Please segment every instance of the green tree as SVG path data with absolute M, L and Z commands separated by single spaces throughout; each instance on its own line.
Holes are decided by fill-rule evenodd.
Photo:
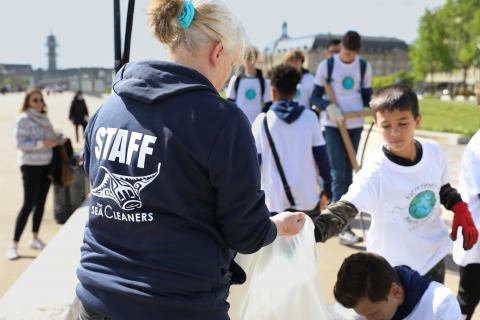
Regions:
M 439 9 L 437 13 L 440 19 L 443 21 L 445 33 L 445 43 L 447 44 L 450 54 L 453 58 L 454 63 L 451 69 L 459 69 L 463 70 L 463 83 L 465 86 L 468 69 L 478 63 L 478 46 L 480 31 L 480 1 L 476 0 L 447 0 L 444 6 Z
M 410 53 L 412 62 L 413 72 L 417 80 L 423 80 L 427 74 L 433 74 L 440 71 L 449 72 L 456 70 L 463 70 L 463 83 L 465 86 L 468 69 L 472 67 L 480 65 L 479 51 L 480 35 L 480 0 L 447 0 L 443 6 L 432 10 L 426 10 L 420 21 L 418 32 L 418 37 L 412 45 Z
M 442 15 L 438 13 L 440 9 L 430 10 L 426 9 L 424 14 L 421 18 L 418 30 L 419 35 L 410 48 L 410 55 L 412 63 L 412 68 L 415 79 L 420 80 L 424 80 L 427 74 L 433 74 L 440 71 L 448 71 L 452 69 L 454 65 L 454 61 L 450 47 L 445 40 L 447 35 L 446 28 Z

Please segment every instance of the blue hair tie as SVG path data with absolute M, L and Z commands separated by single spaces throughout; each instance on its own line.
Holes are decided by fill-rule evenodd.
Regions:
M 182 10 L 178 16 L 178 20 L 182 29 L 186 29 L 189 28 L 194 18 L 195 12 L 194 6 L 192 2 L 192 0 L 184 0 L 184 4 Z

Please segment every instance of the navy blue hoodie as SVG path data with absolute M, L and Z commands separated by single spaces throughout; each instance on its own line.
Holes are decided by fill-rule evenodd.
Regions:
M 77 295 L 87 307 L 114 319 L 189 319 L 194 314 L 197 319 L 226 319 L 228 308 L 226 301 L 230 284 L 229 267 L 236 251 L 243 253 L 252 253 L 275 240 L 276 231 L 264 202 L 264 194 L 260 189 L 260 176 L 254 141 L 248 120 L 234 104 L 221 98 L 211 83 L 197 71 L 177 64 L 154 61 L 142 61 L 128 64 L 121 69 L 114 82 L 112 94 L 90 121 L 85 134 L 85 168 L 93 185 L 89 202 L 89 220 L 86 226 L 80 264 L 77 273 L 80 283 L 77 288 Z
M 432 281 L 426 277 L 422 277 L 419 273 L 413 270 L 409 267 L 405 265 L 393 267 L 398 275 L 402 286 L 404 291 L 404 302 L 399 307 L 391 320 L 398 320 L 405 319 L 414 309 L 419 302 Z

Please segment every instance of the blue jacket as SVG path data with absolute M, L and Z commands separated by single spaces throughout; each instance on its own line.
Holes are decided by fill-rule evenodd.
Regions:
M 226 301 L 230 283 L 230 265 L 236 251 L 243 253 L 252 253 L 275 240 L 276 231 L 264 202 L 264 194 L 260 189 L 260 176 L 254 141 L 248 121 L 239 108 L 232 103 L 221 98 L 211 83 L 197 71 L 178 64 L 154 61 L 142 61 L 128 64 L 119 71 L 114 82 L 112 94 L 91 119 L 85 133 L 85 169 L 93 186 L 89 202 L 89 220 L 86 226 L 80 264 L 77 272 L 80 283 L 77 288 L 77 295 L 86 306 L 113 319 L 181 319 L 171 315 L 162 318 L 162 307 L 194 312 L 200 320 L 202 312 L 207 311 L 226 316 L 228 305 Z

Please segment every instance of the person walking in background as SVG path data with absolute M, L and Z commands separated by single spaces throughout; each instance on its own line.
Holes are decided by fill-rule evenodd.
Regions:
M 117 74 L 111 95 L 93 116 L 86 130 L 84 151 L 85 169 L 93 186 L 89 199 L 89 219 L 86 225 L 80 263 L 77 273 L 79 280 L 76 292 L 80 302 L 80 319 L 118 319 L 227 320 L 229 307 L 227 300 L 230 284 L 245 282 L 245 273 L 233 261 L 236 252 L 252 253 L 273 242 L 277 236 L 293 235 L 299 232 L 305 221 L 305 213 L 284 212 L 271 217 L 265 203 L 265 196 L 260 187 L 260 175 L 255 145 L 249 122 L 241 110 L 218 94 L 227 79 L 235 62 L 240 59 L 244 46 L 243 26 L 221 2 L 207 0 L 153 0 L 149 8 L 150 24 L 156 37 L 166 46 L 172 62 L 149 60 L 127 63 Z
M 69 118 L 75 127 L 76 142 L 79 142 L 79 134 L 78 132 L 79 126 L 82 126 L 82 135 L 84 132 L 87 124 L 87 120 L 89 115 L 86 103 L 85 102 L 82 91 L 77 91 L 71 103 L 69 114 Z
M 368 106 L 372 92 L 371 83 L 372 69 L 370 64 L 358 55 L 362 46 L 360 35 L 354 31 L 348 31 L 342 39 L 342 44 L 340 53 L 322 61 L 318 67 L 315 78 L 315 86 L 312 94 L 311 103 L 323 111 L 322 122 L 325 128 L 324 135 L 331 169 L 333 202 L 338 201 L 347 191 L 352 181 L 352 167 L 338 127 L 337 122 L 344 121 L 342 114 L 347 112 L 362 111 L 364 106 Z M 363 116 L 345 120 L 345 126 L 355 151 L 357 151 L 364 123 Z M 342 244 L 349 245 L 362 241 L 353 231 L 349 225 L 339 236 Z M 333 103 L 325 98 L 325 83 L 331 86 L 337 103 Z
M 227 99 L 236 103 L 236 105 L 245 113 L 251 124 L 255 120 L 258 114 L 267 110 L 271 104 L 270 87 L 270 81 L 264 78 L 262 71 L 256 67 L 259 55 L 258 50 L 254 47 L 247 47 L 243 59 L 243 65 L 239 74 L 232 76 L 229 82 L 226 93 Z
M 300 106 L 304 106 L 306 108 L 311 109 L 311 105 L 310 101 L 313 90 L 315 84 L 314 82 L 315 78 L 308 70 L 303 68 L 303 64 L 305 61 L 305 56 L 303 52 L 299 50 L 293 50 L 288 53 L 284 58 L 284 63 L 289 65 L 293 67 L 301 73 L 301 79 L 297 87 L 295 95 L 293 100 L 299 103 Z
M 335 55 L 336 54 L 340 53 L 341 49 L 341 40 L 336 38 L 330 40 L 327 45 L 327 49 L 325 53 L 325 55 L 327 59 Z
M 33 90 L 26 93 L 25 98 L 20 110 L 20 114 L 17 119 L 15 131 L 17 149 L 19 149 L 19 163 L 22 176 L 24 193 L 23 204 L 16 220 L 14 233 L 13 242 L 8 248 L 6 254 L 6 258 L 11 260 L 19 258 L 17 251 L 18 244 L 30 214 L 33 209 L 32 226 L 32 238 L 30 245 L 33 249 L 42 250 L 45 245 L 38 235 L 44 211 L 44 207 L 50 184 L 49 173 L 50 173 L 49 166 L 52 159 L 52 148 L 64 142 L 63 136 L 55 133 L 46 113 L 46 106 L 41 90 Z

